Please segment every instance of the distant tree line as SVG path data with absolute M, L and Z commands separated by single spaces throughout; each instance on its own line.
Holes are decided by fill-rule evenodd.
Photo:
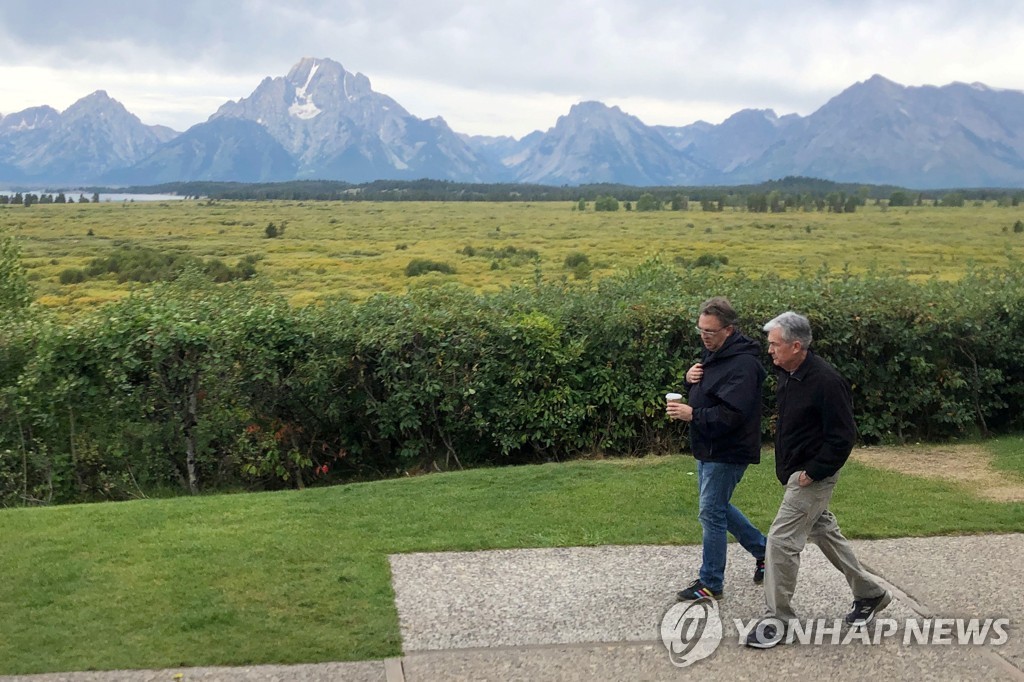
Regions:
M 690 202 L 697 202 L 705 211 L 727 207 L 750 208 L 750 198 L 756 198 L 755 205 L 767 211 L 801 207 L 843 212 L 852 198 L 858 206 L 870 201 L 888 201 L 895 195 L 913 197 L 914 201 L 949 204 L 943 199 L 954 192 L 966 201 L 985 200 L 1010 201 L 1024 197 L 1022 190 L 1003 189 L 941 190 L 918 191 L 894 186 L 835 182 L 805 177 L 788 177 L 758 184 L 731 186 L 676 186 L 642 187 L 606 183 L 559 187 L 519 183 L 492 184 L 466 183 L 425 179 L 411 181 L 381 180 L 359 184 L 336 181 L 299 181 L 249 184 L 214 182 L 174 183 L 121 190 L 131 192 L 164 193 L 234 200 L 471 201 L 580 201 L 590 203 L 609 197 L 636 205 L 637 210 L 654 210 L 652 202 L 678 210 L 687 210 Z M 644 204 L 637 203 L 647 195 Z
M 5 194 L 0 194 L 0 205 L 8 205 L 12 204 L 17 205 L 30 206 L 34 204 L 55 204 L 76 203 L 75 197 L 67 195 L 63 192 L 38 194 L 17 192 L 11 195 Z M 97 191 L 92 196 L 91 200 L 80 192 L 77 203 L 99 203 L 99 195 Z
M 892 207 L 930 205 L 953 207 L 962 206 L 967 202 L 994 201 L 1006 206 L 1018 206 L 1024 197 L 1024 189 L 967 189 L 915 190 L 888 185 L 843 183 L 804 177 L 787 177 L 756 184 L 729 186 L 670 186 L 642 187 L 609 183 L 554 186 L 519 183 L 484 184 L 425 179 L 415 180 L 380 180 L 359 184 L 337 181 L 312 180 L 271 183 L 184 182 L 117 189 L 124 193 L 162 193 L 211 200 L 263 201 L 268 200 L 310 201 L 463 201 L 527 202 L 556 201 L 574 202 L 580 211 L 592 206 L 595 210 L 690 210 L 692 204 L 704 211 L 719 211 L 727 208 L 767 213 L 797 210 L 848 213 L 870 203 Z M 33 203 L 73 203 L 72 197 L 63 194 L 35 196 L 18 193 L 10 196 L 0 195 L 0 202 L 29 205 Z M 90 188 L 94 203 L 106 188 Z M 78 203 L 90 201 L 84 194 L 79 194 Z
M 628 202 L 638 210 L 658 210 L 665 205 L 677 210 L 686 210 L 690 201 L 696 202 L 706 209 L 733 206 L 746 207 L 748 196 L 758 194 L 788 196 L 792 207 L 807 197 L 822 198 L 838 193 L 863 199 L 886 199 L 895 191 L 902 189 L 894 186 L 845 183 L 799 177 L 789 177 L 758 184 L 733 186 L 668 186 L 646 187 L 607 183 L 554 186 L 518 183 L 483 184 L 424 179 L 411 181 L 381 180 L 359 184 L 337 181 L 308 180 L 273 183 L 190 182 L 123 188 L 119 192 L 168 193 L 220 200 L 267 200 L 436 201 L 581 201 L 590 203 L 604 197 L 611 197 L 622 203 Z

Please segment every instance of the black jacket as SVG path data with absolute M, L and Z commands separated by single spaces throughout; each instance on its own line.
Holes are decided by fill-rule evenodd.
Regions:
M 803 470 L 814 480 L 820 480 L 837 473 L 847 460 L 856 440 L 856 431 L 851 393 L 847 381 L 828 363 L 809 351 L 805 361 L 791 374 L 780 369 L 777 392 L 778 417 L 775 438 L 776 474 L 784 485 L 793 473 Z
M 693 418 L 690 426 L 692 451 L 695 458 L 703 461 L 754 464 L 760 462 L 762 395 L 761 390 L 766 373 L 760 361 L 760 346 L 754 341 L 737 331 L 728 337 L 721 348 L 714 352 L 705 349 L 702 354 L 703 375 L 700 381 L 694 384 L 686 383 L 688 402 L 693 409 Z

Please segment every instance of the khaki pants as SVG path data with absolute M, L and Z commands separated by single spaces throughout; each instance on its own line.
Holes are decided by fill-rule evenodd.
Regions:
M 856 599 L 876 598 L 886 591 L 862 567 L 855 555 L 849 542 L 842 534 L 835 517 L 827 508 L 838 478 L 838 474 L 803 487 L 798 486 L 798 472 L 790 476 L 780 508 L 767 536 L 766 567 L 764 586 L 766 603 L 766 615 L 786 622 L 797 617 L 792 608 L 791 601 L 797 581 L 801 553 L 808 541 L 815 542 L 832 565 L 843 573 Z

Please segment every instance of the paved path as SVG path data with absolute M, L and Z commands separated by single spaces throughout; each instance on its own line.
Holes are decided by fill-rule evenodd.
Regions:
M 695 677 L 711 681 L 807 678 L 868 679 L 979 679 L 1024 682 L 1024 571 L 1024 534 L 855 541 L 861 561 L 891 587 L 897 598 L 881 617 L 894 619 L 901 630 L 875 644 L 785 645 L 765 652 L 741 647 L 734 619 L 746 621 L 764 610 L 761 588 L 751 584 L 752 560 L 736 545 L 730 545 L 725 599 L 719 603 L 724 632 L 722 643 L 712 656 L 685 668 L 674 667 L 660 638 L 660 619 L 674 603 L 674 594 L 699 570 L 699 546 L 619 546 L 395 555 L 390 558 L 404 648 L 403 657 L 384 661 L 308 665 L 58 674 L 0 678 L 1 682 L 225 681 L 321 681 L 334 680 L 406 682 L 445 680 L 671 680 Z M 832 621 L 848 612 L 851 598 L 843 577 L 810 545 L 804 554 L 795 604 L 801 616 Z M 902 641 L 906 619 L 1008 618 L 1007 641 L 1000 645 L 928 645 Z M 837 638 L 847 637 L 848 629 L 843 627 Z

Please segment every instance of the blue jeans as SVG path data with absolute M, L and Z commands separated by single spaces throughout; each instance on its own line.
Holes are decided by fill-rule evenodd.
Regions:
M 717 592 L 723 590 L 727 545 L 727 532 L 732 534 L 746 550 L 758 560 L 764 560 L 766 549 L 766 537 L 730 501 L 735 488 L 741 480 L 748 465 L 714 462 L 705 462 L 697 460 L 697 478 L 699 489 L 699 518 L 703 532 L 703 559 L 699 579 L 710 589 Z

